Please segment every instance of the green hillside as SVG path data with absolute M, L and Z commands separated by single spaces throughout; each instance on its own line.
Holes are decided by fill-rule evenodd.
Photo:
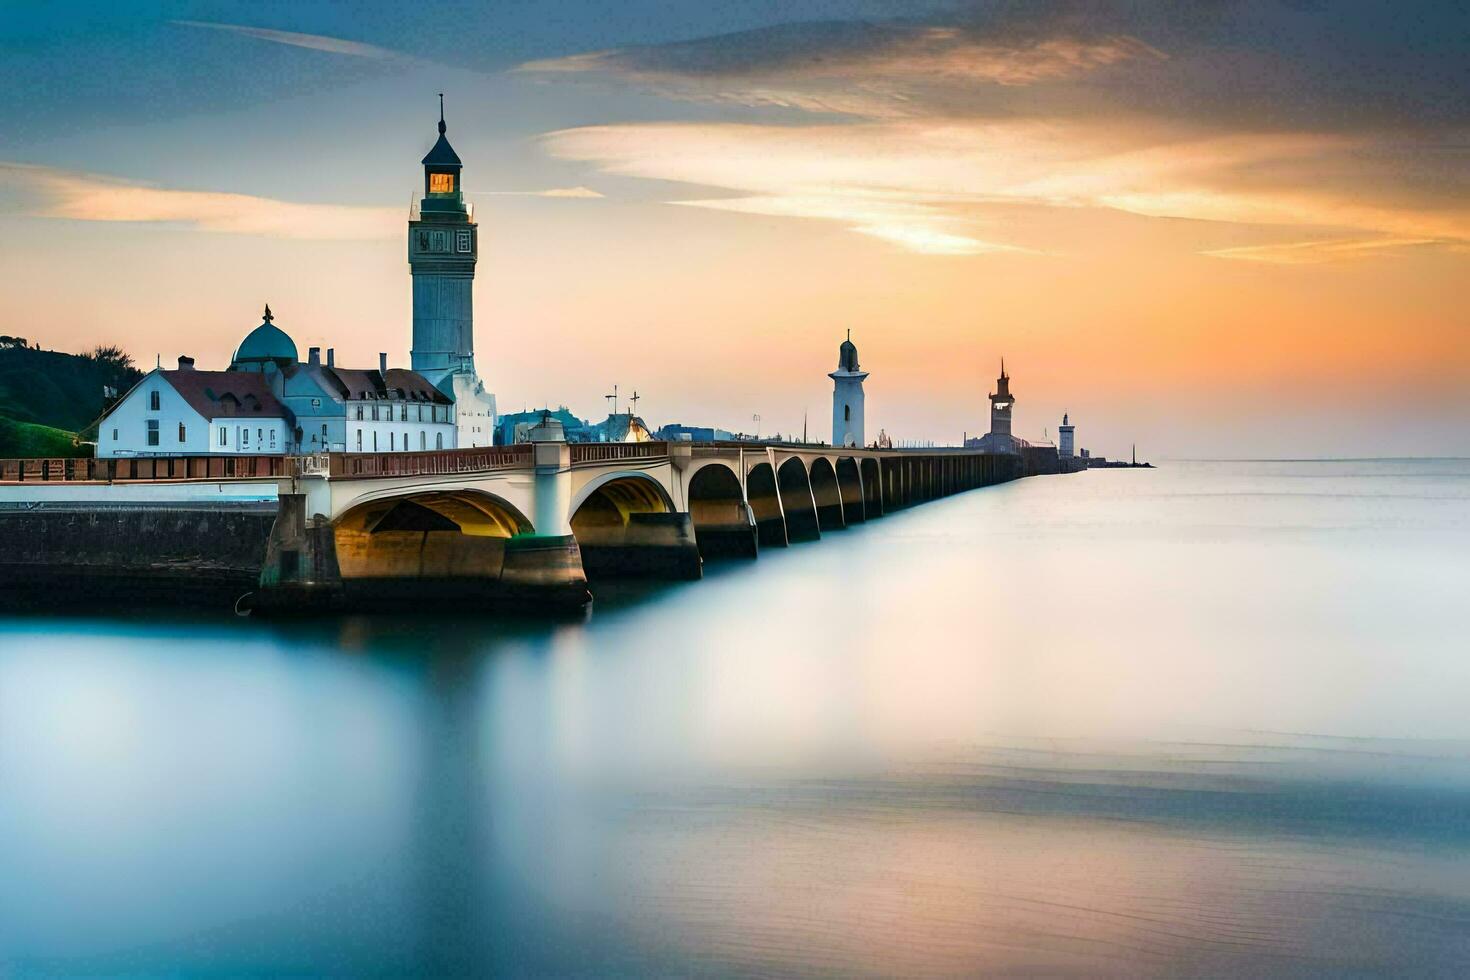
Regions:
M 0 335 L 0 457 L 88 455 L 87 449 L 72 447 L 73 435 L 89 427 L 109 404 L 104 389 L 112 388 L 122 395 L 143 376 L 132 364 L 130 358 L 118 348 L 101 348 L 83 355 L 26 347 L 23 339 Z
M 0 416 L 0 458 L 51 457 L 84 457 L 93 455 L 91 446 L 74 446 L 75 433 L 39 424 L 19 422 Z

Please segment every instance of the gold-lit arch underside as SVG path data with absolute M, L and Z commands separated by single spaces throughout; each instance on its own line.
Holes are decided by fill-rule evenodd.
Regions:
M 579 506 L 571 521 L 574 532 L 582 528 L 626 526 L 633 514 L 658 514 L 671 512 L 671 508 L 659 487 L 650 480 L 632 477 L 621 477 L 601 485 Z
M 424 493 L 375 501 L 357 506 L 346 513 L 336 523 L 340 530 L 380 534 L 393 531 L 456 531 L 467 536 L 509 538 L 531 530 L 528 522 L 492 497 L 471 491 Z

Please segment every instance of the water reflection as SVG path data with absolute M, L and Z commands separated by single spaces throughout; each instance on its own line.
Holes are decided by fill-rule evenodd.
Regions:
M 674 587 L 603 590 L 588 621 L 357 618 L 279 623 L 198 617 L 0 620 L 0 962 L 12 972 L 662 973 L 1141 973 L 1462 972 L 1470 963 L 1470 723 L 1460 708 L 1470 668 L 1457 653 L 1457 603 L 1470 583 L 1470 465 L 1456 462 L 1202 465 L 1031 481 L 955 497 Z

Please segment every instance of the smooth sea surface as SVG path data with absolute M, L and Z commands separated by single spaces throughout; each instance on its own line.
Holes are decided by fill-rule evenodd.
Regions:
M 1029 479 L 947 498 L 749 562 L 711 565 L 703 582 L 603 589 L 585 622 L 435 616 L 272 622 L 212 613 L 0 618 L 0 975 L 618 975 L 1470 975 L 1470 460 L 1197 462 Z

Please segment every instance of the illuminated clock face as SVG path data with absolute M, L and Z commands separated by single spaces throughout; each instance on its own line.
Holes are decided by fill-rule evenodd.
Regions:
M 431 173 L 429 176 L 429 187 L 430 193 L 454 193 L 454 175 L 445 173 Z

